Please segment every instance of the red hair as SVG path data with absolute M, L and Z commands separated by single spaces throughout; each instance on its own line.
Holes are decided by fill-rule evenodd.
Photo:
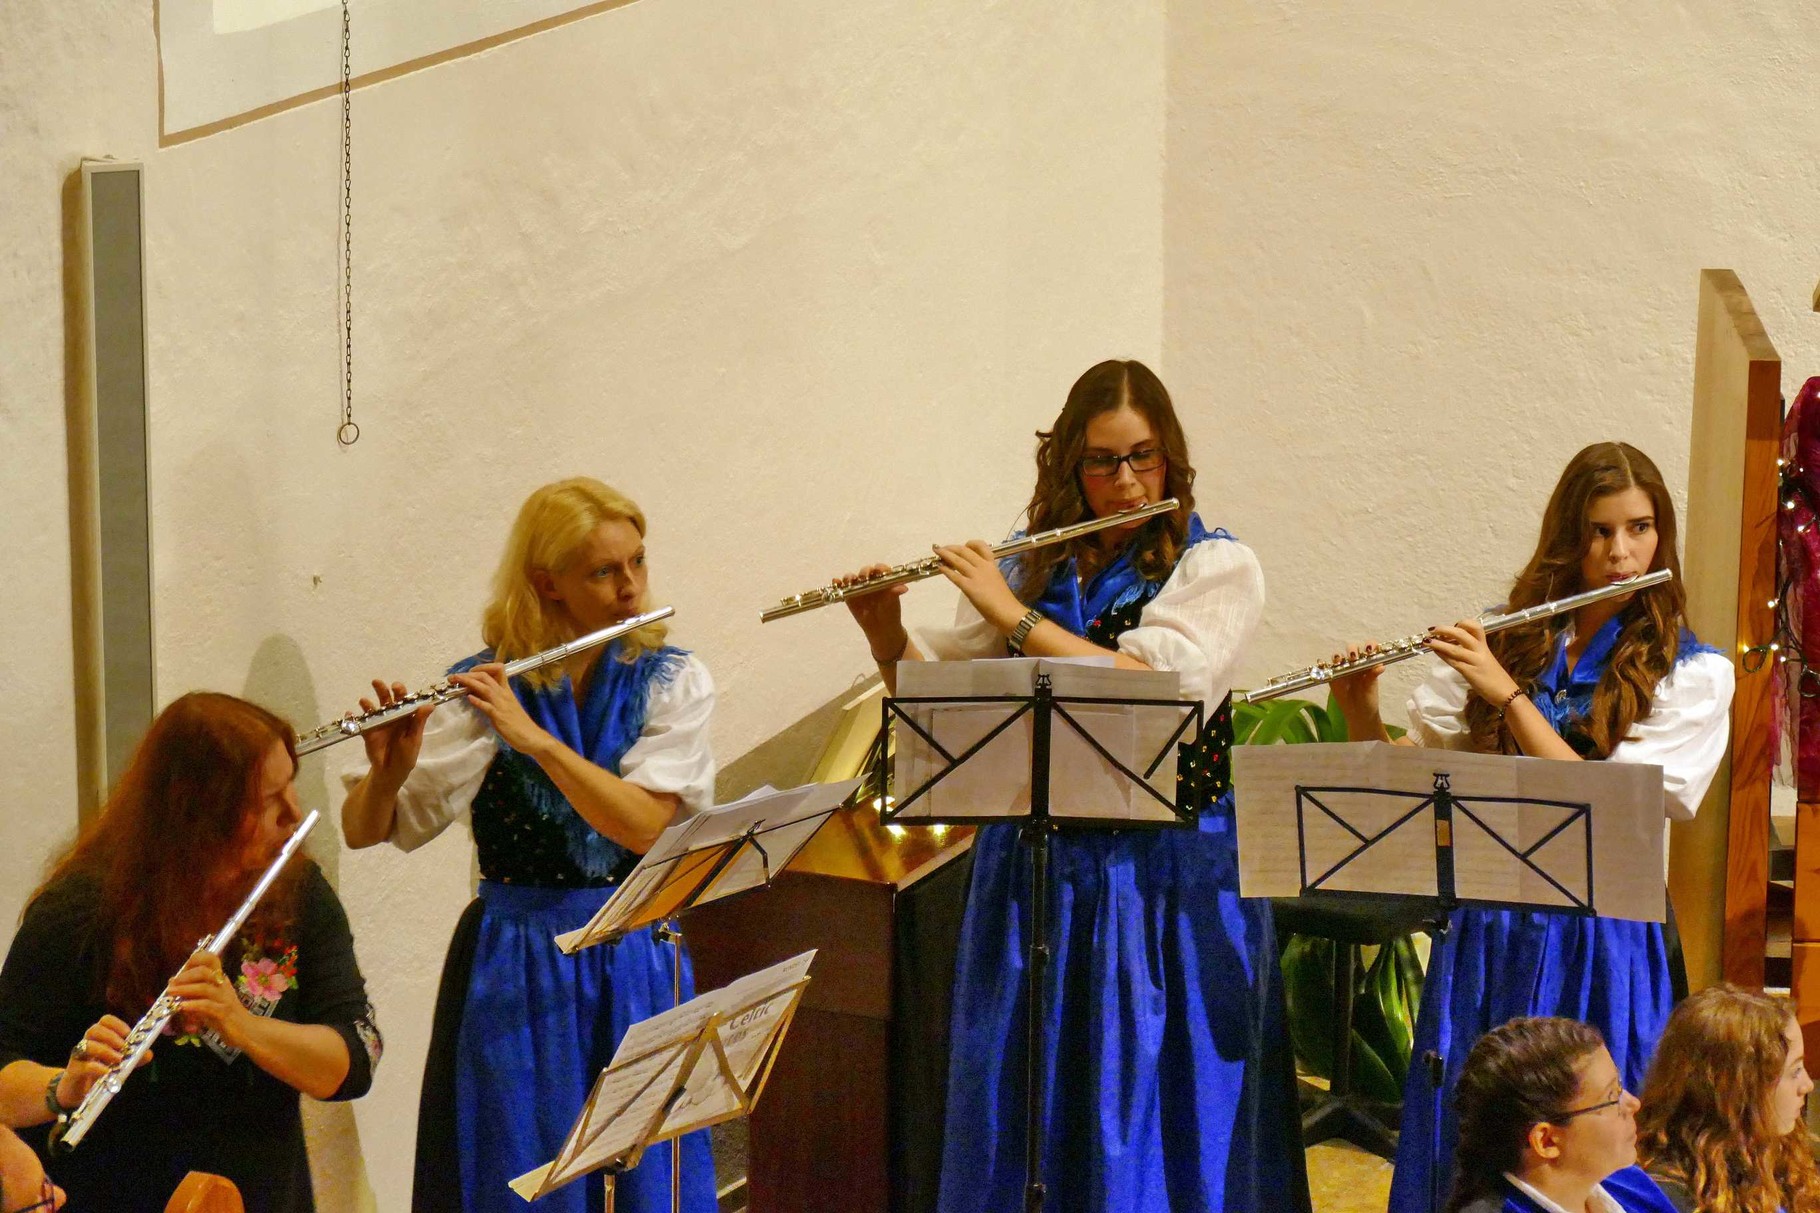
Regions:
M 288 723 L 260 706 L 224 693 L 194 692 L 171 703 L 152 723 L 105 805 L 56 864 L 33 898 L 68 877 L 85 876 L 99 885 L 99 937 L 111 942 L 104 994 L 108 1004 L 134 1018 L 153 1002 L 203 937 L 220 928 L 250 888 L 241 860 L 258 811 L 263 768 L 274 744 L 283 744 L 295 770 L 295 734 Z M 292 863 L 268 893 L 242 932 L 268 939 L 292 922 L 303 864 Z

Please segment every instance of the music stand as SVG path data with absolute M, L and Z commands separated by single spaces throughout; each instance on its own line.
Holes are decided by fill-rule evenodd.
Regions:
M 1327 895 L 1411 904 L 1428 910 L 1441 940 L 1454 907 L 1467 905 L 1663 922 L 1667 913 L 1660 859 L 1665 825 L 1660 768 L 1632 763 L 1571 762 L 1417 748 L 1376 742 L 1237 747 L 1233 767 L 1242 896 L 1290 898 Z M 1435 1107 L 1430 1173 L 1438 1182 L 1445 1040 L 1439 1050 L 1424 1057 Z
M 667 828 L 587 924 L 555 938 L 560 950 L 571 955 L 587 947 L 614 942 L 633 931 L 670 920 L 698 905 L 768 885 L 846 801 L 862 781 L 856 779 L 832 784 L 811 784 L 783 791 L 764 787 L 737 801 L 707 811 Z
M 622 1039 L 610 1064 L 601 1072 L 555 1159 L 509 1182 L 514 1192 L 529 1202 L 597 1170 L 606 1170 L 606 1213 L 613 1213 L 617 1177 L 636 1166 L 650 1146 L 751 1113 L 761 1094 L 808 981 L 811 950 L 633 1025 Z
M 1201 741 L 1203 704 L 1178 698 L 1179 679 L 1173 672 L 1117 670 L 1104 660 L 992 659 L 970 662 L 900 663 L 897 696 L 882 701 L 884 738 L 896 722 L 896 770 L 911 785 L 904 796 L 891 798 L 890 745 L 880 746 L 874 761 L 885 821 L 895 824 L 976 824 L 1015 821 L 1031 862 L 1031 925 L 1026 952 L 1026 1211 L 1040 1213 L 1047 1195 L 1042 1176 L 1045 1035 L 1044 990 L 1049 955 L 1047 885 L 1050 837 L 1059 826 L 1115 828 L 1191 825 L 1200 804 L 1191 743 L 1181 741 L 1192 726 L 1194 743 Z M 1109 793 L 1122 815 L 1104 815 Z M 968 762 L 984 770 L 970 778 Z

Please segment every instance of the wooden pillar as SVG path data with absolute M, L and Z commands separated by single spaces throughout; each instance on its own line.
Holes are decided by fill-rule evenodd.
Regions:
M 1731 653 L 1737 677 L 1730 750 L 1695 821 L 1675 824 L 1671 832 L 1670 886 L 1695 990 L 1722 978 L 1746 986 L 1762 986 L 1769 849 L 1771 662 L 1746 674 L 1739 656 L 1752 645 L 1767 644 L 1773 636 L 1773 611 L 1780 419 L 1780 360 L 1736 275 L 1731 270 L 1707 269 L 1701 272 L 1684 556 L 1690 621 L 1701 639 Z

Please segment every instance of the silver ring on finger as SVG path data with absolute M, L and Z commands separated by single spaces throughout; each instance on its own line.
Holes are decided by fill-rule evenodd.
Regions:
M 71 1052 L 71 1060 L 80 1061 L 86 1060 L 88 1053 L 88 1047 L 89 1043 L 86 1038 L 78 1042 Z

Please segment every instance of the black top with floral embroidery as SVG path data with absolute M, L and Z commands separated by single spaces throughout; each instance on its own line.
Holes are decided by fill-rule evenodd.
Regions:
M 248 1210 L 301 1213 L 315 1209 L 296 1090 L 215 1041 L 167 1036 L 153 1047 L 153 1060 L 131 1075 L 77 1150 L 47 1157 L 47 1171 L 69 1194 L 68 1213 L 161 1211 L 187 1171 L 220 1174 L 237 1184 Z M 28 909 L 0 971 L 0 1068 L 20 1058 L 59 1068 L 90 1025 L 110 1011 L 131 1024 L 145 1008 L 106 1008 L 102 999 L 107 949 L 95 926 L 99 890 L 89 877 L 70 877 L 47 889 Z M 382 1045 L 354 951 L 346 914 L 326 878 L 312 861 L 301 887 L 298 917 L 287 939 L 232 941 L 223 955 L 224 966 L 249 1008 L 285 1021 L 326 1025 L 341 1035 L 348 1047 L 350 1070 L 333 1099 L 353 1099 L 368 1091 Z M 43 1154 L 48 1125 L 21 1132 Z

